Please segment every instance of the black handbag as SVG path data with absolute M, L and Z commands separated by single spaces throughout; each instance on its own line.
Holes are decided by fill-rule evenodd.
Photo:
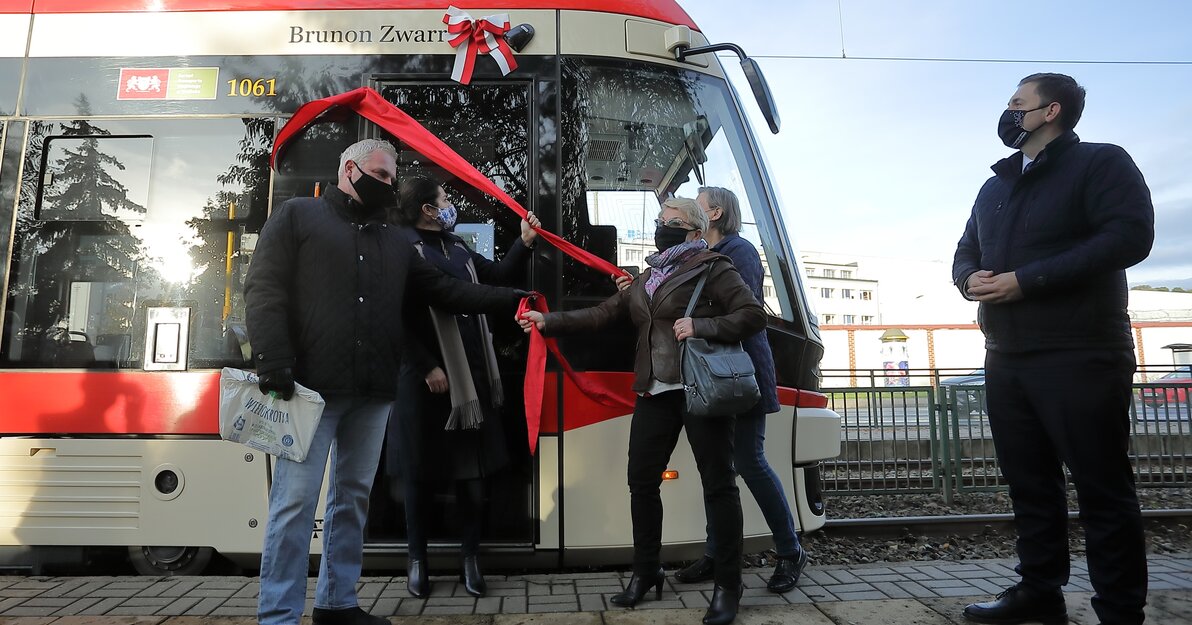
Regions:
M 686 413 L 696 417 L 727 417 L 742 413 L 753 407 L 761 397 L 752 360 L 739 341 L 731 344 L 712 341 L 702 338 L 690 337 L 680 342 L 681 379 L 684 390 Z M 700 277 L 684 315 L 690 318 L 715 261 L 712 262 Z

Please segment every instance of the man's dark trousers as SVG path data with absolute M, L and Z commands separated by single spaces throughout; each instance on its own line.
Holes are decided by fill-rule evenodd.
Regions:
M 1057 590 L 1067 583 L 1069 574 L 1066 491 L 1062 465 L 1067 466 L 1076 487 L 1081 519 L 1085 529 L 1089 574 L 1096 594 L 1091 603 L 1103 623 L 1142 623 L 1147 581 L 1145 547 L 1141 515 L 1128 453 L 1130 423 L 1131 381 L 1136 362 L 1130 350 L 1058 350 L 1023 353 L 987 352 L 986 387 L 991 428 L 1001 470 L 1009 484 L 1018 534 L 1017 549 L 1020 563 L 1017 569 L 1026 585 L 1045 590 Z

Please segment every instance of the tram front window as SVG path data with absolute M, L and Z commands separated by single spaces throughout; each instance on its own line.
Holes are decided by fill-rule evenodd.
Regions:
M 268 143 L 273 133 L 273 120 L 232 118 L 197 120 L 77 120 L 33 122 L 29 132 L 17 219 L 4 330 L 5 349 L 0 367 L 58 367 L 139 368 L 144 360 L 147 309 L 157 307 L 184 308 L 189 314 L 189 351 L 185 361 L 190 367 L 239 366 L 244 361 L 242 280 L 255 236 L 265 216 L 268 188 Z
M 785 261 L 776 219 L 770 208 L 756 161 L 746 142 L 741 121 L 724 80 L 696 72 L 623 61 L 570 58 L 563 62 L 564 102 L 573 103 L 563 114 L 565 178 L 564 192 L 564 224 L 575 223 L 576 238 L 612 262 L 636 274 L 646 267 L 645 258 L 655 251 L 653 241 L 654 222 L 662 201 L 671 196 L 695 198 L 701 186 L 726 187 L 738 196 L 742 213 L 741 236 L 756 245 L 765 269 L 765 303 L 771 316 L 793 321 L 798 313 L 782 274 L 768 269 Z M 570 279 L 565 293 L 576 304 L 608 293 L 604 285 L 592 285 L 591 280 Z

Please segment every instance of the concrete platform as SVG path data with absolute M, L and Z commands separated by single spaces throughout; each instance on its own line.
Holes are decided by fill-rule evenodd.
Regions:
M 779 596 L 764 589 L 769 569 L 745 570 L 743 608 L 736 622 L 742 625 L 776 625 L 795 622 L 801 625 L 955 625 L 965 622 L 959 613 L 965 603 L 987 599 L 1016 581 L 1012 560 L 983 560 L 959 562 L 919 562 L 847 566 L 809 566 L 797 588 Z M 699 623 L 710 596 L 711 584 L 683 585 L 669 579 L 661 601 L 648 600 L 629 610 L 609 605 L 608 599 L 628 581 L 628 573 L 608 573 L 489 576 L 489 596 L 477 600 L 467 595 L 453 577 L 434 577 L 433 596 L 423 600 L 408 597 L 403 577 L 369 577 L 361 580 L 358 591 L 361 605 L 374 614 L 388 617 L 394 625 L 675 625 Z M 247 625 L 254 622 L 259 580 L 251 577 L 8 577 L 0 577 L 0 625 Z M 1150 557 L 1149 623 L 1160 625 L 1192 624 L 1192 554 Z M 1064 589 L 1072 624 L 1097 625 L 1097 620 L 1089 605 L 1091 594 L 1085 562 L 1074 561 L 1071 583 Z M 308 614 L 314 582 L 308 584 Z

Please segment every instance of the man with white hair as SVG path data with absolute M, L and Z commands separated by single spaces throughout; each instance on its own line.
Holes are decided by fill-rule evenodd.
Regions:
M 395 391 L 403 340 L 401 311 L 407 284 L 429 304 L 454 313 L 508 313 L 523 291 L 472 284 L 449 277 L 421 259 L 411 244 L 386 222 L 387 210 L 395 205 L 396 151 L 388 142 L 369 139 L 350 145 L 341 155 L 338 182 L 320 197 L 293 198 L 274 210 L 262 229 L 246 281 L 247 324 L 261 391 L 291 398 L 296 380 L 321 393 L 327 403 L 304 463 L 276 458 L 262 559 L 258 619 L 262 625 L 299 625 L 303 612 L 311 535 L 327 459 L 332 459 L 322 529 L 323 548 L 312 617 L 315 625 L 386 625 L 388 620 L 367 614 L 359 606 L 355 588 L 362 569 L 363 535 L 370 492 Z

